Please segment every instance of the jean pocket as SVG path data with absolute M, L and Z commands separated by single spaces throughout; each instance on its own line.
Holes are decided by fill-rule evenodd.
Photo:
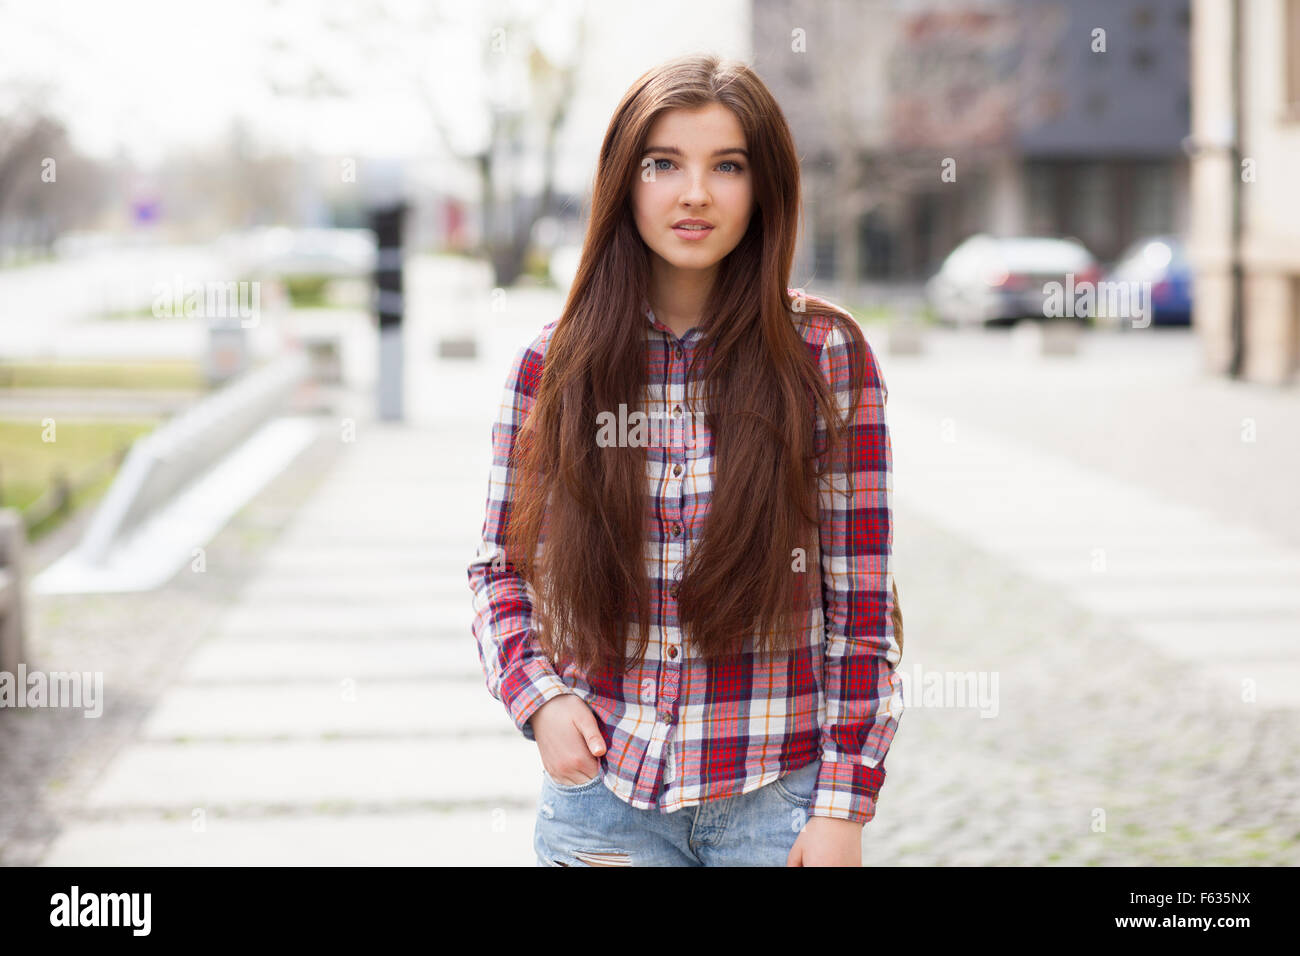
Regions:
M 773 783 L 773 789 L 782 798 L 793 805 L 805 809 L 811 806 L 821 763 L 821 758 L 815 758 L 809 764 L 788 773 Z
M 592 779 L 576 784 L 566 784 L 556 781 L 543 767 L 542 772 L 545 783 L 555 790 L 564 793 L 570 793 L 584 791 L 600 783 L 603 778 L 603 767 Z

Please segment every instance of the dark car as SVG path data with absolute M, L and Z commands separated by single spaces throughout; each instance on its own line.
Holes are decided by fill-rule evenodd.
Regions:
M 1138 318 L 1133 324 L 1140 328 L 1146 325 L 1190 325 L 1192 309 L 1192 275 L 1184 244 L 1175 236 L 1164 235 L 1143 238 L 1129 246 L 1105 276 L 1105 281 L 1117 283 L 1138 283 L 1142 288 L 1143 298 L 1149 297 L 1150 315 Z M 1128 327 L 1120 318 L 1099 313 L 1099 319 L 1104 323 Z

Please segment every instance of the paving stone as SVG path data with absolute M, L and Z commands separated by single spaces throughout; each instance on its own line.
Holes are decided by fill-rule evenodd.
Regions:
M 398 811 L 341 814 L 267 815 L 260 817 L 204 815 L 202 832 L 194 832 L 195 819 L 188 813 L 165 820 L 120 820 L 76 824 L 61 833 L 41 865 L 61 866 L 534 866 L 532 843 L 535 813 L 513 806 L 454 810 Z
M 143 741 L 130 745 L 113 761 L 86 800 L 88 809 L 212 809 L 260 806 L 316 808 L 323 804 L 398 804 L 415 801 L 447 804 L 512 801 L 523 806 L 540 796 L 541 766 L 535 746 L 521 737 L 435 738 L 411 737 L 277 742 L 260 741 L 168 743 Z
M 459 627 L 467 636 L 473 616 L 470 591 L 467 584 L 464 601 L 408 601 L 401 604 L 357 604 L 338 606 L 322 606 L 318 603 L 289 604 L 285 603 L 268 604 L 254 603 L 234 607 L 222 620 L 220 633 L 233 635 L 244 631 L 267 635 L 324 633 L 373 634 L 430 631 L 435 625 Z
M 425 637 L 318 640 L 309 636 L 293 639 L 272 637 L 257 641 L 212 640 L 197 648 L 179 676 L 189 684 L 220 681 L 289 681 L 334 680 L 346 674 L 357 679 L 396 677 L 417 678 L 456 678 L 480 683 L 480 690 L 486 695 L 485 678 L 474 641 L 470 635 L 462 635 L 460 640 L 431 640 Z
M 1300 464 L 1300 414 L 1285 402 L 1208 383 L 1168 365 L 1140 336 L 1121 349 L 1087 337 L 1076 360 L 1045 367 L 1001 362 L 996 336 L 958 347 L 942 336 L 925 356 L 887 360 L 895 460 L 894 562 L 908 637 L 901 668 L 998 674 L 998 716 L 916 702 L 901 717 L 875 819 L 863 829 L 866 865 L 1295 865 L 1299 862 L 1300 650 L 1293 638 L 1300 524 L 1289 505 Z M 358 864 L 471 859 L 532 865 L 531 832 L 541 782 L 539 757 L 485 690 L 469 630 L 470 597 L 465 574 L 482 518 L 491 419 L 508 359 L 536 330 L 485 333 L 484 363 L 424 377 L 418 388 L 426 428 L 358 422 L 358 436 L 279 536 L 185 667 L 165 675 L 169 688 L 87 790 L 50 803 L 64 834 L 46 862 L 345 861 Z M 360 706 L 342 710 L 334 680 L 342 670 L 356 674 Z M 1265 440 L 1248 449 L 1236 437 L 1243 414 L 1256 416 Z M 172 744 L 147 737 L 179 728 L 220 738 Z M 190 833 L 193 809 L 206 809 L 207 833 Z M 1242 701 L 1241 677 L 1254 678 L 1257 701 Z M 1105 573 L 1092 572 L 1097 548 L 1104 549 Z
M 490 733 L 519 734 L 503 705 L 489 695 L 482 682 L 417 680 L 399 681 L 343 676 L 333 681 L 309 683 L 178 685 L 166 692 L 140 732 L 145 739 L 172 739 L 243 738 L 261 740 L 282 737 L 304 738 L 339 735 Z

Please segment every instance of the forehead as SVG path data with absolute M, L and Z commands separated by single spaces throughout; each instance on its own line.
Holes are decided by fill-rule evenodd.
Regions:
M 675 146 L 685 151 L 698 150 L 709 151 L 719 148 L 737 146 L 744 148 L 748 146 L 739 120 L 731 110 L 719 103 L 712 103 L 691 110 L 680 108 L 668 110 L 658 115 L 649 129 L 647 142 L 654 145 Z

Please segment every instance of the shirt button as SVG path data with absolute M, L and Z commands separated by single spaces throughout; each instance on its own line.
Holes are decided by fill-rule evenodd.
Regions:
M 666 724 L 672 724 L 674 719 L 673 715 L 670 713 L 666 713 L 661 715 L 661 720 Z
M 674 537 L 680 536 L 683 529 L 681 523 L 674 523 L 671 528 L 671 532 Z
M 669 658 L 674 659 L 677 657 L 678 651 L 676 646 L 670 646 L 668 652 Z
M 682 413 L 681 405 L 676 405 L 673 410 L 673 417 L 680 417 Z
M 680 358 L 683 354 L 683 349 L 679 344 L 675 349 L 676 356 Z
M 678 594 L 678 584 L 675 583 L 669 587 L 669 592 L 675 599 Z
M 683 468 L 681 464 L 674 464 L 672 472 L 674 476 L 679 476 L 682 474 Z

